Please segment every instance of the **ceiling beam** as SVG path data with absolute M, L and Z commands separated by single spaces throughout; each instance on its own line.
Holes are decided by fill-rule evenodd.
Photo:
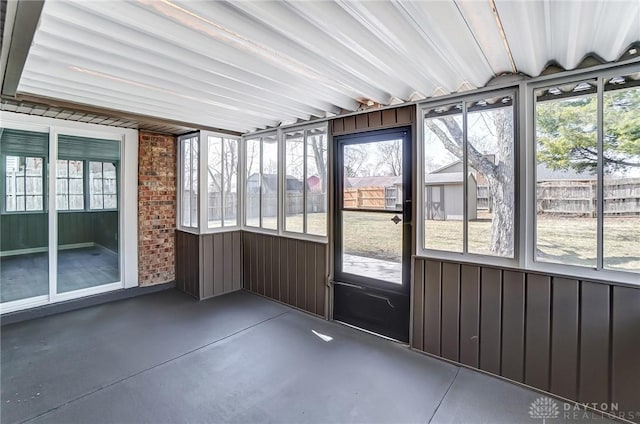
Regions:
M 8 53 L 6 56 L 6 66 L 3 66 L 1 94 L 5 96 L 15 97 L 18 86 L 41 14 L 44 3 L 44 0 L 32 0 L 30 1 L 10 1 L 7 6 L 10 4 L 15 5 L 15 14 L 12 22 L 6 22 L 12 30 L 10 34 L 10 39 L 4 40 L 3 45 L 7 45 Z M 7 20 L 11 19 L 11 15 L 7 14 Z
M 206 130 L 214 132 L 236 136 L 242 135 L 242 133 L 188 122 L 159 118 L 146 115 L 137 114 L 114 109 L 98 107 L 90 105 L 45 97 L 19 93 L 15 96 L 15 100 L 44 105 L 57 108 L 89 113 L 121 119 L 131 120 L 143 124 L 166 125 L 178 126 L 193 129 Z

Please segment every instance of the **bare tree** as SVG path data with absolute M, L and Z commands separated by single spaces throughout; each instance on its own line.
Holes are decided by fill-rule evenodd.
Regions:
M 352 145 L 344 149 L 344 153 L 343 158 L 344 164 L 343 164 L 345 172 L 347 177 L 352 177 L 361 176 L 363 166 L 366 161 L 368 155 L 366 150 L 360 146 L 356 145 Z
M 499 161 L 495 164 L 475 148 L 471 143 L 467 143 L 467 158 L 471 166 L 487 178 L 494 216 L 492 222 L 490 251 L 495 255 L 511 256 L 513 252 L 514 229 L 513 214 L 514 197 L 513 122 L 513 113 L 511 108 L 493 109 L 491 116 L 496 134 Z M 463 159 L 463 131 L 452 115 L 438 118 L 425 120 L 425 124 L 438 138 L 446 149 L 461 160 Z
M 386 168 L 392 176 L 400 176 L 402 173 L 402 140 L 394 140 L 392 141 L 383 142 L 377 144 L 380 161 L 378 165 L 378 169 Z

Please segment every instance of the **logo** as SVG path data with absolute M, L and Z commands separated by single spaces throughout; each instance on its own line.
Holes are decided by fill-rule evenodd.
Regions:
M 541 397 L 532 402 L 529 408 L 529 415 L 533 418 L 538 419 L 542 419 L 543 424 L 545 423 L 546 419 L 554 419 L 558 417 L 560 413 L 559 407 L 555 401 L 549 398 L 545 397 Z

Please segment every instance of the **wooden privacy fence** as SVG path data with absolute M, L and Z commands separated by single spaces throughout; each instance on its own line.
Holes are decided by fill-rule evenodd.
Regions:
M 344 207 L 349 208 L 385 209 L 385 187 L 363 187 L 361 188 L 346 188 L 344 192 Z
M 546 181 L 537 183 L 537 214 L 552 214 L 573 215 L 595 217 L 597 213 L 597 181 L 590 181 L 561 180 L 563 181 Z M 604 213 L 608 215 L 640 215 L 640 178 L 607 179 L 605 175 L 604 190 Z
M 285 199 L 286 211 L 286 215 L 293 215 L 302 213 L 305 209 L 303 192 L 287 192 Z M 326 193 L 307 193 L 307 212 L 326 212 L 327 205 L 326 200 Z M 276 217 L 278 201 L 276 193 L 264 193 L 262 199 L 262 217 Z M 259 217 L 260 207 L 260 193 L 248 193 L 245 207 L 247 211 L 247 217 L 254 218 Z

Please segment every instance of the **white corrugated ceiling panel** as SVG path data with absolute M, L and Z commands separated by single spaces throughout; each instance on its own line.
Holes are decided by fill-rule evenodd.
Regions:
M 375 1 L 302 1 L 298 2 L 256 1 L 215 2 L 160 0 L 116 1 L 61 1 L 47 0 L 18 89 L 20 92 L 212 127 L 242 132 L 359 108 L 364 103 L 372 101 L 384 105 L 482 86 L 496 75 L 514 71 L 536 76 L 553 59 L 568 69 L 575 67 L 587 53 L 594 52 L 607 60 L 615 60 L 631 42 L 640 41 L 640 4 L 636 1 L 612 2 L 529 2 L 497 1 L 497 9 L 507 39 L 505 44 L 491 1 L 445 1 L 425 2 Z

